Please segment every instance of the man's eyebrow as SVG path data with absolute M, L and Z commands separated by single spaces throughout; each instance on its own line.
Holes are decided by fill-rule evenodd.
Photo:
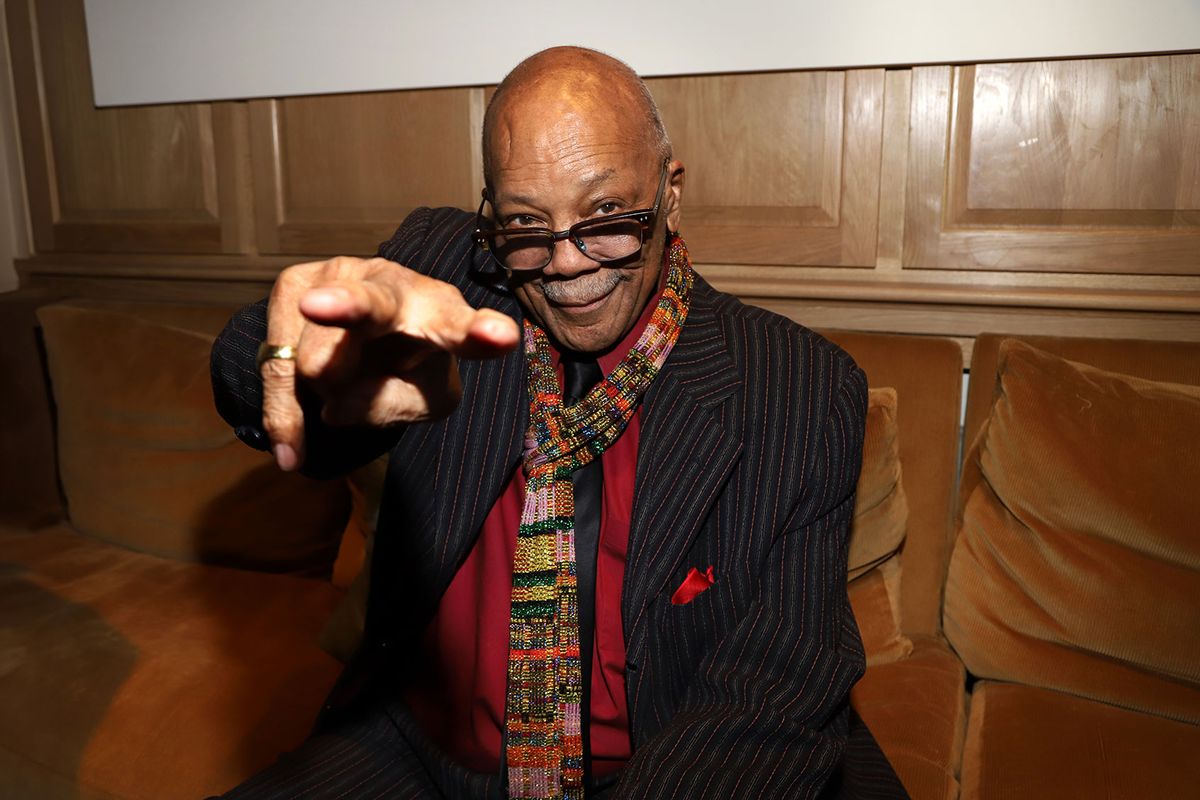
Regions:
M 591 189 L 607 181 L 618 173 L 612 166 L 583 177 L 579 182 L 584 188 Z M 497 202 L 519 205 L 528 207 L 537 208 L 538 199 L 521 193 L 515 195 L 496 197 Z
M 514 195 L 510 196 L 500 196 L 495 199 L 499 203 L 511 204 L 529 207 L 535 207 L 535 201 L 532 197 L 524 195 Z

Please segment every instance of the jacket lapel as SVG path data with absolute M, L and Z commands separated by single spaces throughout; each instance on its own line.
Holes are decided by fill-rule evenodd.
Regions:
M 686 324 L 660 375 L 647 395 L 639 444 L 633 512 L 623 590 L 623 617 L 628 652 L 632 656 L 641 647 L 643 614 L 690 546 L 742 450 L 740 372 L 730 354 L 715 307 L 716 293 L 698 276 Z
M 446 532 L 438 558 L 438 597 L 444 592 L 458 567 L 466 556 L 494 501 L 501 494 L 520 458 L 528 414 L 523 348 L 519 346 L 502 358 L 483 360 L 459 360 L 459 367 L 463 390 L 463 399 L 456 414 L 466 414 L 466 419 L 447 419 L 432 495 L 436 503 L 434 531 Z M 522 317 L 519 305 L 511 294 L 472 282 L 464 292 L 464 297 L 471 306 L 493 308 L 515 318 L 520 326 Z
M 646 397 L 637 464 L 629 547 L 623 587 L 623 619 L 629 651 L 638 645 L 643 614 L 688 549 L 741 451 L 740 372 L 729 352 L 715 306 L 716 292 L 697 276 L 688 318 L 668 361 Z M 519 461 L 528 414 L 523 355 L 520 347 L 501 359 L 459 362 L 465 396 L 458 412 L 445 422 L 436 451 L 440 456 L 431 496 L 435 504 L 432 531 L 445 532 L 434 545 L 437 598 L 443 593 L 467 553 L 491 506 L 491 500 L 499 496 Z M 521 309 L 513 296 L 474 283 L 463 294 L 471 305 L 492 307 L 521 321 Z

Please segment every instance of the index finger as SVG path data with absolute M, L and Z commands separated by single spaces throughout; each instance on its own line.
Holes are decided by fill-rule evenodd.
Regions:
M 511 318 L 493 309 L 475 309 L 467 303 L 458 290 L 449 284 L 414 273 L 392 263 L 391 268 L 410 274 L 373 275 L 361 281 L 339 281 L 327 283 L 308 291 L 301 300 L 300 308 L 307 318 L 320 324 L 342 327 L 353 330 L 358 337 L 366 339 L 399 333 L 433 348 L 468 358 L 491 358 L 509 352 L 519 342 L 519 329 Z

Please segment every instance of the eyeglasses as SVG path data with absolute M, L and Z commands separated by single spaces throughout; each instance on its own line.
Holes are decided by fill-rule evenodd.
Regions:
M 604 265 L 632 258 L 640 252 L 645 242 L 652 235 L 664 190 L 670 161 L 664 161 L 653 207 L 583 220 L 562 231 L 553 231 L 547 228 L 495 228 L 493 222 L 484 216 L 483 207 L 491 201 L 486 192 L 479 208 L 473 238 L 477 245 L 488 252 L 507 271 L 525 271 L 540 270 L 551 262 L 556 242 L 567 239 L 588 258 Z

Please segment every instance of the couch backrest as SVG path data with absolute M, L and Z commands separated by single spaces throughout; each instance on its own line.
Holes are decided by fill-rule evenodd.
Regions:
M 1000 344 L 1007 339 L 1015 339 L 1061 357 L 1111 371 L 1151 380 L 1200 385 L 1200 343 L 1142 340 L 1036 336 L 985 333 L 976 337 L 970 365 L 971 379 L 968 394 L 964 427 L 964 444 L 969 447 L 989 413 L 994 399 L 996 370 Z
M 37 311 L 41 307 L 62 301 L 62 293 L 43 289 L 24 289 L 0 294 L 0 373 L 3 377 L 3 389 L 0 393 L 0 515 L 19 525 L 37 527 L 65 518 L 65 507 L 59 486 L 54 409 Z M 230 305 L 70 300 L 71 306 L 106 310 L 158 324 L 171 325 L 209 335 L 218 333 L 236 308 Z
M 963 503 L 977 482 L 978 473 L 974 466 L 971 451 L 981 428 L 991 412 L 997 385 L 997 366 L 1001 342 L 1010 339 L 1024 342 L 1048 353 L 1106 370 L 1149 380 L 1200 385 L 1200 343 L 1141 340 L 1039 336 L 983 333 L 976 338 L 970 365 L 970 379 L 963 430 L 964 457 L 956 508 L 959 515 Z
M 1200 449 L 1200 343 L 990 336 L 979 338 L 973 358 L 967 429 L 970 440 L 962 468 L 957 533 L 945 585 L 944 634 L 969 671 L 978 677 L 1037 686 L 1194 723 L 1200 720 L 1200 550 L 1196 521 L 1200 518 Z
M 76 530 L 145 552 L 272 570 L 328 575 L 350 505 L 345 482 L 315 483 L 300 476 L 278 474 L 269 457 L 247 449 L 215 414 L 208 374 L 208 354 L 212 340 L 239 307 L 231 302 L 181 302 L 62 299 L 61 294 L 41 289 L 0 294 L 0 373 L 5 377 L 0 399 L 0 524 L 29 531 L 66 518 Z M 261 531 L 281 529 L 274 539 Z
M 902 553 L 901 624 L 904 634 L 935 634 L 939 631 L 942 588 L 949 552 L 958 449 L 958 426 L 961 407 L 962 353 L 957 342 L 944 338 L 822 330 L 822 334 L 849 352 L 867 375 L 870 387 L 893 387 L 897 393 L 897 422 L 903 486 L 909 507 L 907 538 Z

